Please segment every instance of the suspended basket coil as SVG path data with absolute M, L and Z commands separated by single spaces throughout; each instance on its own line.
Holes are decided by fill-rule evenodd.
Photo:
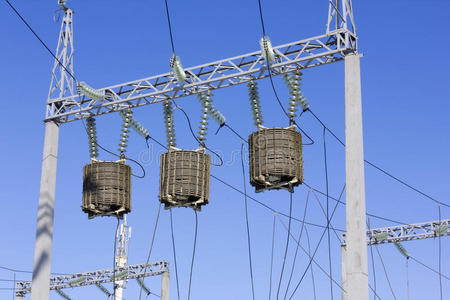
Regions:
M 210 156 L 206 154 L 204 149 L 192 150 L 180 150 L 170 146 L 169 151 L 161 155 L 160 184 L 160 191 L 159 198 L 161 203 L 164 203 L 166 209 L 173 207 L 191 207 L 199 211 L 202 205 L 206 205 L 209 201 Z
M 83 173 L 83 197 L 82 210 L 87 213 L 89 218 L 100 216 L 117 216 L 122 219 L 124 214 L 131 212 L 131 168 L 122 160 L 115 162 L 91 160 L 91 163 L 84 166 Z
M 284 188 L 290 190 L 295 186 L 297 186 L 303 182 L 302 142 L 301 134 L 295 130 L 295 126 L 291 126 L 286 128 L 265 128 L 260 126 L 257 131 L 252 133 L 249 137 L 249 152 L 250 174 L 250 184 L 255 187 L 256 192 L 267 190 Z

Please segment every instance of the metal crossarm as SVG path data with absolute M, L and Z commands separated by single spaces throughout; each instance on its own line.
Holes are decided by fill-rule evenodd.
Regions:
M 449 228 L 450 219 L 440 220 L 414 224 L 398 225 L 389 227 L 373 229 L 367 231 L 367 244 L 369 245 L 399 242 L 422 239 L 438 237 L 439 236 L 450 236 L 450 226 Z M 343 245 L 345 245 L 345 232 L 343 235 Z
M 198 66 L 185 69 L 186 75 L 186 82 L 181 86 L 171 72 L 100 89 L 98 91 L 105 91 L 106 96 L 104 100 L 91 99 L 85 96 L 76 95 L 60 98 L 48 98 L 46 120 L 54 120 L 60 123 L 64 123 L 92 116 L 101 115 L 124 109 L 128 107 L 138 107 L 163 101 L 167 99 L 182 97 L 198 93 L 207 89 L 216 89 L 228 87 L 248 82 L 252 80 L 261 79 L 269 76 L 267 65 L 260 51 L 254 52 Z M 275 60 L 271 65 L 272 75 L 275 76 L 298 69 L 304 69 L 323 65 L 343 60 L 345 54 L 356 51 L 356 36 L 346 29 L 341 28 L 323 35 L 275 47 L 274 46 Z
M 85 273 L 67 274 L 69 275 L 56 276 L 50 279 L 50 290 L 58 290 L 67 288 L 71 288 L 90 285 L 98 285 L 106 283 L 113 282 L 113 276 L 114 270 L 110 269 L 104 269 Z M 169 271 L 169 263 L 165 261 L 156 262 L 145 264 L 130 265 L 115 269 L 116 281 L 119 280 L 118 276 L 120 273 L 120 280 L 136 279 L 145 277 L 161 275 L 164 273 Z M 22 297 L 31 292 L 31 281 L 20 281 L 16 283 L 16 295 Z

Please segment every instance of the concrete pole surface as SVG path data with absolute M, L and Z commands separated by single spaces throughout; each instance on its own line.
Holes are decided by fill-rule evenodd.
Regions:
M 169 271 L 167 271 L 162 274 L 161 293 L 161 295 L 160 299 L 163 300 L 169 300 L 170 296 L 170 275 Z
M 54 216 L 54 207 L 56 180 L 59 127 L 55 122 L 45 122 L 45 132 L 43 156 L 37 219 L 36 236 L 34 254 L 34 260 L 31 293 L 31 300 L 44 300 L 49 299 L 49 291 L 51 266 L 52 244 Z
M 345 56 L 345 118 L 346 162 L 346 254 L 345 261 L 347 296 L 346 300 L 369 300 L 368 281 L 367 244 L 366 239 L 366 219 L 364 169 L 363 141 L 362 120 L 361 86 L 360 71 L 360 55 L 357 53 Z
M 342 296 L 342 300 L 347 300 L 347 281 L 346 276 L 347 278 L 346 267 L 346 247 L 342 245 L 341 246 L 341 278 Z

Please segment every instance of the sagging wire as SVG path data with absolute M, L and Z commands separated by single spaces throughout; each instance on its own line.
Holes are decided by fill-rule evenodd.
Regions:
M 381 262 L 384 272 L 386 278 L 392 295 L 395 300 L 397 299 L 392 286 L 388 275 L 387 270 L 386 268 L 377 244 L 375 244 L 375 248 L 377 252 Z
M 98 147 L 96 129 L 96 125 L 95 120 L 96 119 L 91 116 L 86 121 L 87 125 L 87 129 L 86 129 L 88 137 L 89 147 L 90 158 L 95 160 L 98 156 Z
M 311 265 L 321 243 L 325 234 L 329 228 L 329 224 L 331 221 L 336 211 L 339 201 L 336 201 L 336 203 L 331 214 L 329 219 L 327 220 L 327 224 L 324 229 L 315 249 L 312 256 L 309 261 L 307 266 L 300 279 L 293 292 L 289 298 L 289 300 L 293 299 L 292 298 L 295 294 L 303 280 L 308 270 Z M 341 198 L 345 189 L 345 184 L 338 199 L 339 200 Z M 331 273 L 330 276 L 332 278 Z
M 306 218 L 306 216 L 308 205 L 310 193 L 310 190 L 308 190 L 303 217 L 301 227 L 300 233 L 299 234 L 298 241 L 295 252 L 291 270 L 290 275 L 286 289 L 284 296 L 284 299 L 288 298 L 287 297 L 288 292 L 292 279 L 296 263 L 297 256 L 303 232 L 305 227 L 304 222 Z
M 330 274 L 328 274 L 326 270 L 319 264 L 316 261 L 313 256 L 314 256 L 314 252 L 313 255 L 311 255 L 311 251 L 308 252 L 305 248 L 300 245 L 300 248 L 312 261 L 328 278 L 331 278 Z M 339 283 L 334 279 L 332 279 L 333 283 L 338 287 L 344 292 L 345 291 L 340 283 Z M 287 229 L 287 225 L 282 221 L 280 217 L 278 217 L 278 219 L 283 226 L 286 231 Z M 291 232 L 291 238 L 292 238 L 294 242 L 299 243 L 293 235 Z M 305 222 L 305 229 L 306 231 L 306 226 L 307 222 Z M 312 267 L 312 264 L 309 266 Z
M 50 49 L 39 36 L 28 23 L 17 10 L 8 0 L 5 0 L 5 1 L 26 26 L 33 34 L 45 48 L 49 53 L 58 63 L 69 75 L 72 78 L 77 82 L 77 80 L 73 74 L 67 69 Z
M 174 258 L 175 270 L 176 279 L 177 289 L 178 300 L 180 300 L 180 294 L 179 285 L 178 274 L 177 261 L 176 256 L 175 239 L 174 234 L 173 223 L 172 208 L 169 209 L 170 215 L 170 225 L 171 231 L 172 245 Z
M 140 167 L 143 173 L 143 175 L 137 175 L 133 173 L 131 175 L 138 178 L 143 178 L 147 175 L 146 174 L 145 170 L 141 163 L 131 158 L 124 155 L 122 156 L 105 148 L 106 147 L 101 146 L 101 144 L 96 141 L 96 145 L 101 149 L 106 152 L 121 159 L 129 160 L 133 162 Z M 86 125 L 83 118 L 81 120 L 84 128 L 89 138 L 89 133 Z
M 316 295 L 315 279 L 314 274 L 313 267 L 311 264 L 311 267 L 310 267 L 313 291 L 314 299 L 314 300 L 318 299 L 316 297 Z M 305 231 L 307 239 L 308 251 L 308 256 L 311 257 L 311 249 L 309 233 L 306 226 L 305 227 Z M 331 275 L 330 278 L 332 278 Z M 344 290 L 343 292 L 345 292 Z M 342 290 L 342 287 L 341 288 Z
M 197 136 L 196 136 L 192 127 L 190 119 L 188 115 L 183 108 L 182 108 L 178 105 L 177 104 L 173 98 L 172 101 L 175 106 L 175 108 L 179 109 L 184 115 L 188 123 L 189 131 L 190 129 L 191 134 L 194 138 L 199 144 L 199 145 L 203 147 L 215 155 L 219 160 L 220 161 L 219 164 L 210 163 L 214 166 L 222 166 L 223 164 L 223 160 L 222 158 L 219 154 L 208 147 L 207 147 L 205 143 L 199 140 Z
M 155 222 L 155 226 L 154 226 L 152 238 L 149 250 L 146 261 L 146 266 L 144 269 L 144 273 L 145 273 L 147 268 L 147 264 L 149 263 L 153 247 L 156 234 L 159 220 L 162 203 L 160 202 L 158 209 L 157 216 Z M 143 286 L 141 286 L 139 296 L 139 300 L 141 300 L 142 294 L 142 290 Z M 144 283 L 145 277 L 144 277 L 142 282 Z
M 176 147 L 175 133 L 174 128 L 173 117 L 173 113 L 172 102 L 166 99 L 163 103 L 164 125 L 165 123 L 166 135 L 167 146 L 168 148 L 172 147 Z
M 280 277 L 277 291 L 277 295 L 276 299 L 279 299 L 279 294 L 281 286 L 284 270 L 286 262 L 287 255 L 289 247 L 290 236 L 291 232 L 291 228 L 292 218 L 291 220 L 292 214 L 292 197 L 293 191 L 291 187 L 290 187 L 289 191 L 290 197 L 289 213 L 287 238 L 286 243 L 285 250 L 283 258 L 282 268 L 280 273 Z
M 276 213 L 274 213 L 273 220 L 272 239 L 271 250 L 270 269 L 269 289 L 269 295 L 268 299 L 271 300 L 272 288 L 272 283 L 273 267 L 274 249 L 276 222 Z
M 246 185 L 246 179 L 244 163 L 244 158 L 243 156 L 245 143 L 242 143 L 241 150 L 241 163 L 243 179 L 244 196 L 245 214 L 246 225 L 247 237 L 248 253 L 249 259 L 250 277 L 251 281 L 252 299 L 255 300 L 255 294 L 254 285 L 253 272 L 252 259 L 251 248 L 250 231 L 249 227 L 248 208 L 247 198 Z
M 196 249 L 197 243 L 198 225 L 198 217 L 197 210 L 194 210 L 195 216 L 195 231 L 194 240 L 192 257 L 190 271 L 189 281 L 188 296 L 188 300 L 190 300 L 191 291 L 191 287 L 193 271 L 194 262 Z
M 327 222 L 329 218 L 329 191 L 328 170 L 327 158 L 326 137 L 326 130 L 324 126 L 323 131 L 323 138 L 324 168 L 325 172 L 326 194 L 326 214 Z M 328 227 L 327 234 L 328 246 L 328 250 L 329 270 L 332 277 L 332 264 L 331 249 L 330 230 L 329 226 L 330 228 L 331 221 L 330 223 L 329 221 L 327 227 Z M 330 282 L 330 290 L 331 300 L 335 299 L 334 298 L 333 293 L 333 286 L 331 280 Z
M 369 161 L 365 159 L 364 158 L 364 162 L 398 182 L 421 195 L 427 198 L 437 204 L 450 208 L 450 204 L 445 203 L 438 200 L 432 197 L 424 192 L 413 186 L 409 184 L 380 167 Z M 308 110 L 313 116 L 322 126 L 326 127 L 327 131 L 343 146 L 346 147 L 345 143 L 329 128 L 323 123 L 320 119 L 312 110 L 308 109 Z M 399 223 L 402 224 L 406 224 L 404 223 Z
M 263 121 L 259 95 L 258 90 L 257 82 L 251 80 L 248 84 L 249 98 L 252 112 L 253 116 L 254 125 L 258 127 L 263 125 Z
M 276 99 L 279 105 L 283 112 L 289 120 L 290 124 L 292 124 L 296 126 L 310 141 L 309 143 L 303 143 L 303 145 L 310 145 L 314 144 L 314 140 L 299 126 L 293 118 L 291 118 L 281 102 L 275 87 L 273 80 L 271 64 L 275 61 L 275 57 L 271 58 L 269 53 L 274 53 L 270 41 L 267 36 L 265 29 L 263 16 L 262 11 L 261 0 L 258 0 L 259 13 L 260 17 L 263 34 L 263 38 L 260 43 L 262 50 L 262 54 L 265 59 L 267 63 L 268 72 L 271 85 L 273 91 Z M 269 57 L 266 59 L 265 57 Z

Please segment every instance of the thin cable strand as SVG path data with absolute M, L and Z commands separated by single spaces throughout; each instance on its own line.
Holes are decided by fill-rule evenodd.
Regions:
M 165 0 L 165 6 L 167 19 L 169 32 L 170 36 L 171 47 L 173 54 L 175 54 L 175 50 L 173 38 L 172 28 L 170 18 L 169 10 L 168 6 L 168 2 L 169 1 Z
M 5 1 L 16 14 L 39 41 L 45 48 L 50 54 L 66 72 L 77 82 L 77 80 L 74 76 L 60 61 L 53 52 L 49 48 L 46 44 L 39 36 L 29 24 L 22 16 L 12 4 L 7 0 L 5 0 Z
M 218 164 L 213 164 L 212 162 L 212 165 L 217 166 L 222 166 L 223 164 L 223 160 L 221 156 L 214 151 L 207 147 L 205 143 L 204 142 L 199 140 L 197 136 L 195 134 L 192 127 L 190 119 L 187 113 L 181 107 L 177 105 L 174 99 L 172 99 L 172 101 L 177 109 L 181 110 L 185 117 L 188 123 L 188 126 L 192 135 L 199 144 L 199 145 L 203 147 L 212 153 L 217 157 L 219 158 L 220 163 Z
M 251 279 L 252 299 L 255 300 L 254 283 L 253 274 L 252 259 L 251 248 L 250 231 L 249 227 L 248 208 L 247 198 L 246 185 L 246 177 L 244 165 L 244 160 L 243 155 L 245 143 L 242 143 L 241 150 L 241 161 L 243 180 L 244 195 L 245 215 L 246 226 L 247 236 L 248 254 L 249 258 L 250 278 Z
M 339 202 L 336 202 L 336 203 L 333 210 L 331 215 L 328 221 L 327 220 L 327 225 L 322 234 L 313 253 L 313 255 L 310 259 L 307 266 L 300 279 L 294 290 L 289 299 L 290 300 L 295 294 L 303 280 L 307 272 L 309 267 L 310 267 L 315 256 L 323 238 L 332 219 L 336 211 Z M 345 185 L 340 196 L 341 197 L 345 188 Z M 330 276 L 331 278 L 331 273 Z
M 176 278 L 177 292 L 178 300 L 180 300 L 180 292 L 179 287 L 178 272 L 176 256 L 175 240 L 174 236 L 173 223 L 172 208 L 169 209 L 170 215 L 171 234 L 173 253 L 174 257 L 175 271 Z
M 301 228 L 298 239 L 298 241 L 295 252 L 293 261 L 289 278 L 288 282 L 283 299 L 286 299 L 288 292 L 292 279 L 296 263 L 297 256 L 303 231 L 305 226 L 304 227 L 304 223 L 306 216 L 308 204 L 310 194 L 310 190 L 308 190 L 303 217 L 302 221 Z
M 277 299 L 279 298 L 279 294 L 281 286 L 284 270 L 287 256 L 289 245 L 290 235 L 291 231 L 292 211 L 292 195 L 293 193 L 291 189 L 289 192 L 290 196 L 289 212 L 288 227 L 287 238 L 286 243 L 283 260 L 278 287 L 277 292 Z
M 129 160 L 133 162 L 138 165 L 141 169 L 143 173 L 143 175 L 137 175 L 133 173 L 131 175 L 133 176 L 141 179 L 145 177 L 146 175 L 146 173 L 144 167 L 137 161 L 131 158 L 126 156 L 125 154 L 121 155 L 115 153 L 105 148 L 98 143 L 98 141 L 95 142 L 99 148 L 108 153 L 119 158 L 120 159 L 125 158 L 123 159 Z M 89 136 L 89 133 L 86 125 L 84 121 L 84 119 L 81 119 L 83 126 L 87 135 Z
M 155 222 L 155 226 L 154 226 L 152 238 L 149 250 L 146 261 L 146 265 L 149 263 L 153 247 L 156 234 L 158 225 L 159 219 L 162 203 L 160 203 L 158 209 L 157 216 Z M 142 284 L 140 287 L 139 300 L 141 300 L 143 287 Z M 145 273 L 147 269 L 147 265 L 144 269 L 144 273 Z M 142 279 L 143 283 L 145 279 L 145 277 L 144 276 Z
M 311 272 L 312 284 L 314 299 L 315 300 L 317 299 L 316 295 L 315 278 L 314 279 L 313 265 L 311 265 L 310 269 Z M 305 227 L 305 232 L 307 237 L 308 249 L 308 256 L 311 257 L 311 253 L 310 240 L 309 234 L 306 225 Z M 345 292 L 344 290 L 343 292 Z M 331 276 L 330 277 L 331 279 Z
M 365 159 L 364 162 L 388 176 L 407 187 L 411 189 L 432 201 L 436 203 L 447 207 L 450 208 L 450 205 L 446 203 L 439 201 L 427 194 L 409 184 L 388 172 L 380 167 L 369 161 Z M 325 127 L 330 134 L 343 146 L 345 147 L 345 143 L 332 132 L 310 109 L 308 110 L 321 125 Z
M 323 142 L 324 164 L 325 175 L 326 191 L 326 207 L 327 229 L 328 249 L 329 271 L 332 278 L 332 268 L 331 245 L 330 235 L 330 231 L 329 212 L 329 193 L 328 172 L 327 156 L 326 141 L 326 130 L 324 126 L 323 128 Z M 333 287 L 332 282 L 330 277 L 330 290 L 331 300 L 335 299 L 334 298 L 333 293 Z
M 191 287 L 193 271 L 194 262 L 196 249 L 197 242 L 198 226 L 198 215 L 196 210 L 194 210 L 195 216 L 195 231 L 194 240 L 192 257 L 190 271 L 189 283 L 188 294 L 188 300 L 190 300 L 191 291 Z
M 375 244 L 375 248 L 377 252 L 384 271 L 385 276 L 387 280 L 391 293 L 393 296 L 395 300 L 397 299 L 391 284 L 386 268 L 377 244 Z
M 275 235 L 276 217 L 276 213 L 274 213 L 273 220 L 272 240 L 271 250 L 270 271 L 269 290 L 269 300 L 271 300 L 272 288 L 272 284 L 273 266 L 274 248 Z

